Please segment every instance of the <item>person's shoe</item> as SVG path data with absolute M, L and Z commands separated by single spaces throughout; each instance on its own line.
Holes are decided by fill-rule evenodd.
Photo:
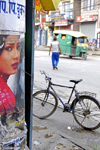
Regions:
M 57 69 L 58 69 L 56 65 L 55 67 Z
M 55 70 L 55 68 L 52 69 Z

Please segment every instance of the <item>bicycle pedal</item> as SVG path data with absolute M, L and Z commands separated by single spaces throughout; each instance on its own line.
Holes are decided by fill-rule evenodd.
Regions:
M 70 112 L 70 104 L 69 103 L 65 103 L 65 108 L 64 106 L 63 112 L 67 112 L 65 111 Z
M 64 107 L 63 110 L 63 112 L 66 112 L 66 107 Z

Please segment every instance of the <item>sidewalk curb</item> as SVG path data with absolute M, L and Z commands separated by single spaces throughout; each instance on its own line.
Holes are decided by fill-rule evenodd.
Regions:
M 44 51 L 49 51 L 50 46 L 37 46 L 36 45 L 35 50 Z
M 71 135 L 71 133 L 75 132 L 70 130 L 70 135 L 63 132 L 57 129 L 55 130 L 56 129 L 52 126 L 49 125 L 51 124 L 46 124 L 45 121 L 43 122 L 37 118 L 35 116 L 34 120 L 33 133 L 34 134 L 33 143 L 34 150 L 38 150 L 36 149 L 40 150 L 41 147 L 41 150 L 45 149 L 44 148 L 44 146 L 43 146 L 45 143 L 44 139 L 45 139 L 47 144 L 46 146 L 50 143 L 51 143 L 50 146 L 49 150 L 51 150 L 55 147 L 57 146 L 55 146 L 57 143 L 57 138 L 56 140 L 57 136 L 61 142 L 59 143 L 61 143 L 65 146 L 69 148 L 70 147 L 71 149 L 71 145 L 75 146 L 78 148 L 76 149 L 85 150 L 91 150 L 91 148 L 86 144 L 80 140 L 79 142 L 79 138 L 77 139 L 78 138 L 73 138 Z M 48 139 L 47 141 L 44 137 L 44 135 L 53 135 L 52 138 L 48 138 Z M 36 128 L 38 123 L 38 127 L 43 128 L 43 127 L 46 129 L 42 130 L 35 130 L 35 126 Z M 39 144 L 38 145 L 34 145 L 34 143 L 36 140 Z M 65 141 L 66 139 L 66 143 Z

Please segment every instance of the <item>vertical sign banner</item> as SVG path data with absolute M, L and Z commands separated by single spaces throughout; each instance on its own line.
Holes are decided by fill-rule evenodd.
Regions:
M 0 0 L 0 150 L 8 150 L 10 149 L 15 150 L 13 149 L 19 150 L 23 150 L 27 142 L 27 129 L 25 123 L 25 94 L 24 71 L 25 73 L 24 66 L 24 61 L 25 57 L 24 53 L 25 37 L 25 0 Z
M 9 30 L 18 31 L 25 32 L 25 0 L 0 0 L 0 29 L 3 30 Z

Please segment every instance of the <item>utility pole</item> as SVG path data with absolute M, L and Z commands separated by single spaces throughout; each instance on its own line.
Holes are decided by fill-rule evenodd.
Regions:
M 27 136 L 27 144 L 30 150 L 32 149 L 32 126 L 33 110 L 33 100 L 32 96 L 33 92 L 33 87 L 34 71 L 34 32 L 35 16 L 35 0 L 29 0 L 27 1 L 26 2 L 26 26 L 25 43 L 25 118 L 27 126 L 28 131 Z

